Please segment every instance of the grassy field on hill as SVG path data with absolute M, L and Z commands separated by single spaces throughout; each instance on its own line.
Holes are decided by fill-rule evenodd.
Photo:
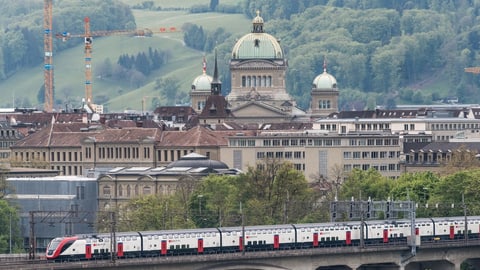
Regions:
M 139 88 L 128 83 L 119 83 L 113 80 L 94 78 L 92 88 L 94 100 L 97 95 L 106 96 L 110 99 L 105 105 L 108 112 L 130 110 L 142 110 L 142 100 L 144 96 L 153 97 L 161 96 L 160 90 L 154 90 L 155 82 L 157 78 L 173 77 L 179 79 L 180 91 L 186 95 L 190 90 L 193 79 L 202 73 L 202 57 L 204 53 L 183 46 L 183 33 L 174 33 L 158 34 L 148 38 L 136 38 L 124 36 L 113 36 L 93 39 L 92 68 L 95 74 L 95 66 L 109 58 L 114 64 L 120 55 L 126 53 L 135 55 L 139 52 L 148 52 L 148 48 L 171 51 L 173 57 L 169 63 L 149 76 L 145 85 Z M 184 23 L 191 22 L 210 30 L 222 27 L 235 36 L 249 32 L 251 20 L 240 14 L 229 14 L 213 13 L 191 14 L 185 11 L 154 11 L 134 10 L 138 29 L 175 26 L 179 29 Z M 55 99 L 69 100 L 70 105 L 65 104 L 62 106 L 78 107 L 84 94 L 84 88 L 85 76 L 83 43 L 73 48 L 54 54 L 54 71 Z M 17 99 L 15 107 L 21 107 L 29 104 L 18 104 L 27 97 L 31 106 L 43 109 L 43 104 L 37 104 L 37 96 L 44 77 L 42 64 L 34 68 L 23 70 L 7 80 L 0 83 L 0 88 L 4 94 L 0 100 L 0 107 L 11 107 L 13 99 Z M 145 106 L 148 110 L 152 98 L 146 98 Z M 198 4 L 205 1 L 180 1 Z M 166 3 L 171 1 L 154 1 Z M 53 42 L 62 42 L 58 39 Z M 208 69 L 209 74 L 214 72 Z
M 149 1 L 153 2 L 156 7 L 167 8 L 189 8 L 195 5 L 209 5 L 210 1 L 208 0 L 182 0 L 178 1 L 166 0 L 151 0 Z M 144 0 L 123 0 L 120 2 L 123 2 L 131 6 L 137 5 L 142 3 L 146 1 Z M 232 5 L 237 4 L 243 2 L 240 0 L 219 0 L 220 4 L 227 4 Z

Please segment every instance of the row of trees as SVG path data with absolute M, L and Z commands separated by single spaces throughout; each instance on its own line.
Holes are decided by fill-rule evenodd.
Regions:
M 208 52 L 212 52 L 215 47 L 223 42 L 232 35 L 230 33 L 226 32 L 224 28 L 218 28 L 214 31 L 210 31 L 204 30 L 202 26 L 190 23 L 186 23 L 182 26 L 182 30 L 184 33 L 184 41 L 186 45 L 197 50 Z

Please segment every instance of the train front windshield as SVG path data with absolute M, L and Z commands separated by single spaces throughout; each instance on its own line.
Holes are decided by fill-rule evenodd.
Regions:
M 56 238 L 52 240 L 49 245 L 47 249 L 47 255 L 52 255 L 55 250 L 61 242 L 62 239 L 60 238 Z

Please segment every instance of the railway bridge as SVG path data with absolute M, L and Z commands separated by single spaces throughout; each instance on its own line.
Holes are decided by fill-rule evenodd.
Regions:
M 150 270 L 246 270 L 390 270 L 460 270 L 462 262 L 468 262 L 476 269 L 480 269 L 480 240 L 456 241 L 426 244 L 417 248 L 414 256 L 409 246 L 390 246 L 354 247 L 322 248 L 238 253 L 185 256 L 163 257 L 132 259 L 122 259 L 98 261 L 86 261 L 66 263 L 36 263 L 34 268 L 30 268 L 27 264 L 17 267 L 9 266 L 8 270 L 13 268 L 22 269 L 131 269 Z M 0 269 L 8 265 L 0 265 Z

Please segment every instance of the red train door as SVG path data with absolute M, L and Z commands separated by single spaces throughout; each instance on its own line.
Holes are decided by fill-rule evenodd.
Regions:
M 243 237 L 241 235 L 239 238 L 239 251 L 243 251 L 244 247 Z
M 120 242 L 117 245 L 117 256 L 119 257 L 123 257 L 124 255 L 123 248 L 123 244 L 124 243 Z
M 161 255 L 166 255 L 167 253 L 167 242 L 166 240 L 162 240 L 161 243 Z
M 351 231 L 346 231 L 346 245 L 351 245 Z
M 454 239 L 455 231 L 454 225 L 450 225 L 449 236 L 450 239 Z
M 279 235 L 274 235 L 274 249 L 279 249 L 280 244 L 279 241 Z
M 319 243 L 318 238 L 318 234 L 316 231 L 313 235 L 313 247 L 318 247 Z
M 204 249 L 203 243 L 204 245 L 204 243 L 202 238 L 201 238 L 199 239 L 198 240 L 198 247 L 197 249 L 198 253 L 203 253 Z
M 383 232 L 383 243 L 388 243 L 388 229 L 384 229 Z
M 87 259 L 91 259 L 92 255 L 91 250 L 91 244 L 86 244 L 85 251 L 85 258 Z

